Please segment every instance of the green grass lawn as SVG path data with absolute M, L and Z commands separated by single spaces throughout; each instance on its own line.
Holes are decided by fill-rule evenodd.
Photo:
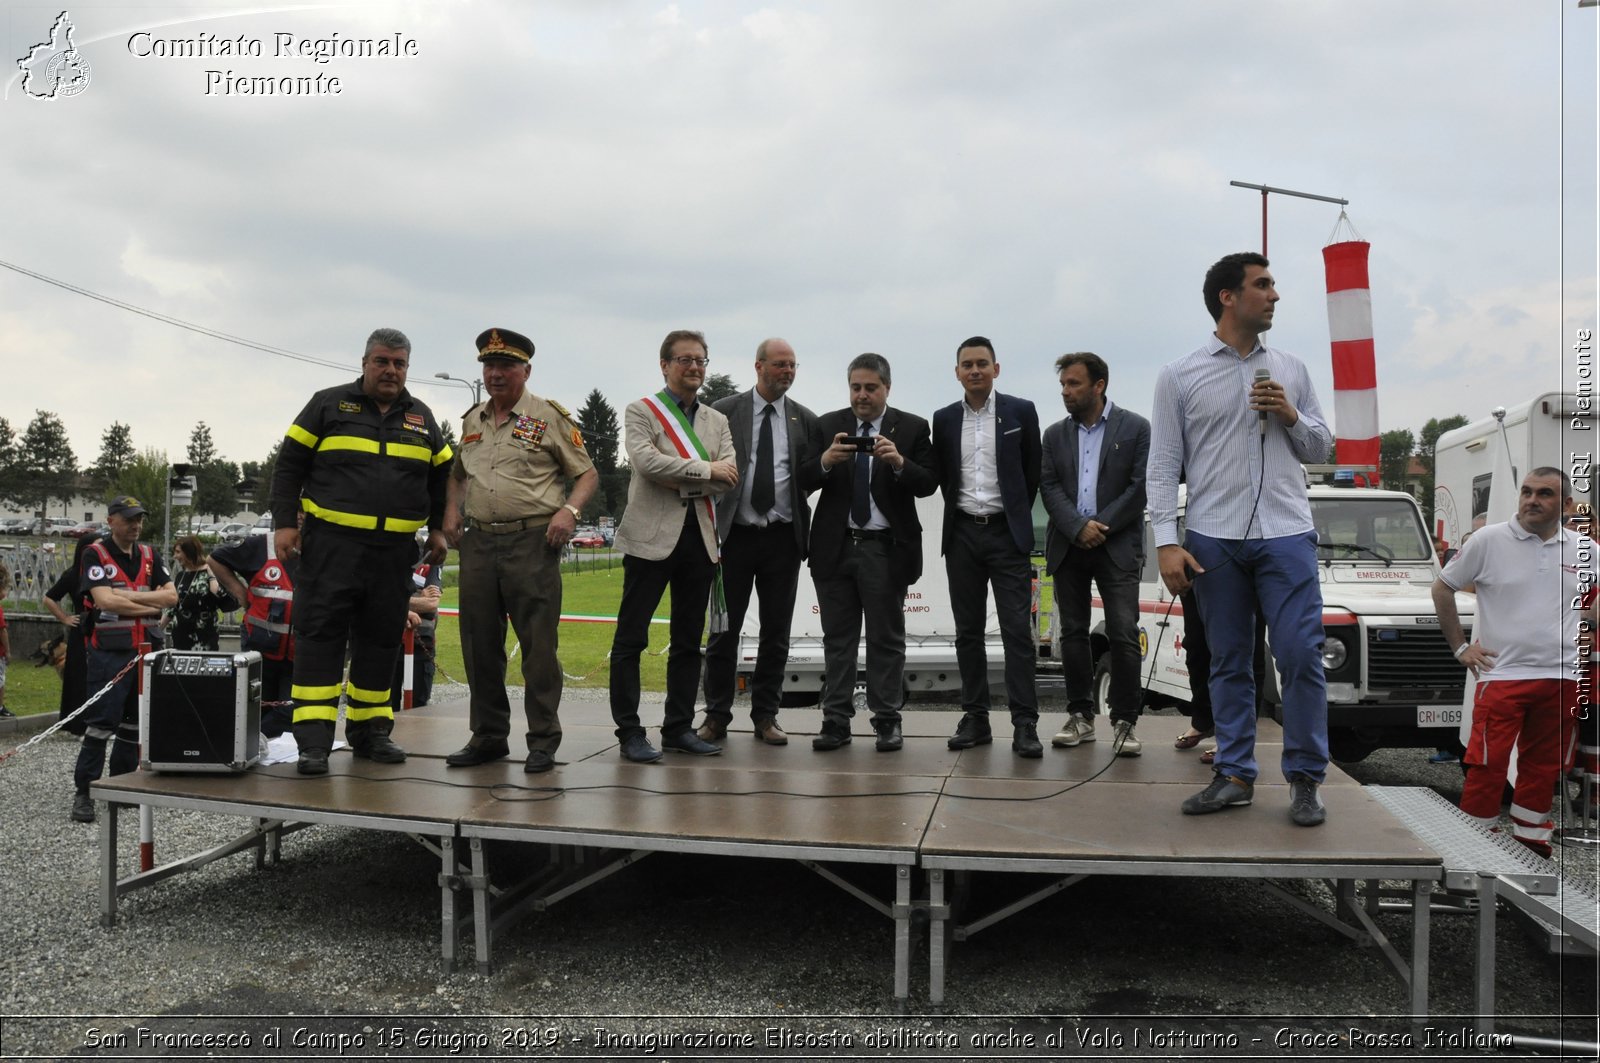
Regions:
M 609 686 L 608 656 L 615 629 L 612 623 L 564 622 L 559 629 L 561 663 L 571 686 L 601 688 Z M 586 558 L 580 571 L 566 571 L 563 582 L 563 614 L 614 617 L 620 600 L 623 576 L 622 566 Z M 52 669 L 36 667 L 25 657 L 11 661 L 5 704 L 19 715 L 57 710 L 61 685 Z M 439 621 L 437 640 L 437 666 L 444 674 L 435 681 L 466 681 L 456 619 L 448 615 Z M 665 624 L 652 624 L 649 647 L 641 663 L 642 690 L 649 692 L 664 692 L 668 630 Z M 1052 585 L 1047 579 L 1041 586 L 1041 629 L 1048 629 Z M 447 573 L 442 603 L 449 608 L 458 605 L 453 566 Z M 511 658 L 508 669 L 511 685 L 521 686 L 520 656 Z M 654 615 L 665 620 L 670 614 L 670 590 Z M 8 611 L 25 609 L 25 603 L 7 602 Z M 515 634 L 508 631 L 508 654 L 515 648 Z

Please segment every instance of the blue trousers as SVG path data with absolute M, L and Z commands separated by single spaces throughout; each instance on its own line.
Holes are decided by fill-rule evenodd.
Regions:
M 1281 768 L 1285 776 L 1304 774 L 1321 783 L 1328 763 L 1327 708 L 1323 662 L 1322 596 L 1318 582 L 1315 533 L 1243 541 L 1216 539 L 1190 531 L 1186 547 L 1206 571 L 1198 580 L 1198 596 L 1211 654 L 1210 690 L 1217 744 L 1215 771 L 1253 781 L 1259 773 L 1255 755 L 1255 685 L 1252 664 L 1255 610 L 1265 616 L 1271 652 L 1279 674 L 1284 740 Z

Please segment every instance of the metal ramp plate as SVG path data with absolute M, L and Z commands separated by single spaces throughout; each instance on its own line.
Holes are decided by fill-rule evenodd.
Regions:
M 1533 896 L 1524 891 L 1514 882 L 1502 882 L 1498 891 L 1502 898 L 1536 922 L 1548 939 L 1547 946 L 1552 953 L 1591 956 L 1600 950 L 1600 897 L 1583 884 L 1559 879 L 1557 892 L 1550 896 Z
M 1478 874 L 1488 873 L 1516 886 L 1523 895 L 1547 897 L 1558 894 L 1562 886 L 1557 866 L 1527 849 L 1508 834 L 1487 832 L 1471 817 L 1429 788 L 1370 786 L 1365 790 L 1442 858 L 1445 870 L 1443 885 L 1452 892 L 1475 892 Z

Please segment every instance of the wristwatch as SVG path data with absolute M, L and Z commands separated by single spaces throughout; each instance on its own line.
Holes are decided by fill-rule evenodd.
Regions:
M 568 510 L 573 516 L 575 520 L 581 520 L 581 510 L 573 505 L 569 504 L 564 504 L 562 508 Z

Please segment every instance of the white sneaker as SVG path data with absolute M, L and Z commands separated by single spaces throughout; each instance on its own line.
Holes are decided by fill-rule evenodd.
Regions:
M 1142 754 L 1142 743 L 1134 735 L 1135 723 L 1130 721 L 1115 721 L 1114 728 L 1113 747 L 1116 755 L 1126 757 L 1136 757 Z
M 1054 736 L 1051 741 L 1052 746 L 1059 748 L 1076 746 L 1083 742 L 1095 740 L 1095 727 L 1092 717 L 1081 714 L 1071 714 L 1063 729 Z

